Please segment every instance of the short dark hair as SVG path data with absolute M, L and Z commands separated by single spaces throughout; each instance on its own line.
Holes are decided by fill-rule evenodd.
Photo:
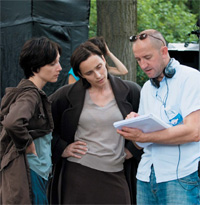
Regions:
M 81 44 L 76 48 L 72 54 L 70 61 L 72 67 L 75 75 L 80 77 L 80 78 L 82 81 L 84 86 L 88 88 L 91 85 L 86 81 L 88 80 L 83 79 L 79 73 L 81 73 L 80 70 L 80 66 L 81 62 L 85 61 L 86 60 L 92 55 L 97 55 L 102 58 L 103 55 L 100 49 L 94 44 L 88 41 L 85 41 L 87 42 Z
M 101 36 L 99 37 L 93 37 L 87 40 L 89 41 L 96 45 L 97 47 L 98 45 L 98 47 L 101 51 L 105 58 L 106 54 L 107 56 L 107 51 L 105 41 L 103 37 Z
M 34 71 L 35 73 L 39 72 L 40 68 L 44 66 L 53 62 L 56 58 L 59 52 L 60 56 L 61 54 L 61 46 L 47 38 L 42 36 L 43 37 L 33 38 L 25 42 L 23 46 L 20 54 L 19 63 L 24 72 L 24 74 L 27 79 L 32 76 L 34 76 Z

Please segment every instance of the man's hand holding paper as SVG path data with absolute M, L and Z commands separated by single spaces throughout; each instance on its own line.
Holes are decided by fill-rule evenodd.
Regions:
M 170 126 L 152 114 L 145 115 L 139 116 L 139 114 L 134 112 L 131 112 L 131 113 L 127 115 L 126 120 L 124 120 L 116 122 L 113 124 L 116 129 L 117 127 L 117 132 L 125 138 L 134 142 L 137 146 L 141 147 L 145 147 L 153 143 L 151 142 L 153 141 L 148 140 L 150 139 L 145 136 L 147 136 L 146 133 L 151 133 L 153 132 L 162 130 L 170 127 Z
M 140 115 L 138 113 L 132 112 L 128 114 L 126 118 L 127 119 L 133 118 L 134 117 L 138 117 Z

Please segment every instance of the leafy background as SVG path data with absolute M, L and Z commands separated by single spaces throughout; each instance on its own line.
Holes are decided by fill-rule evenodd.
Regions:
M 161 32 L 165 38 L 167 42 L 174 43 L 183 43 L 187 42 L 192 43 L 198 43 L 198 38 L 194 35 L 189 35 L 192 31 L 200 29 L 195 25 L 199 17 L 200 7 L 200 0 L 137 0 L 137 27 L 138 33 L 146 29 L 152 28 L 157 30 Z M 91 0 L 91 4 L 89 24 L 89 37 L 97 36 L 97 19 L 96 0 Z M 137 83 L 142 86 L 148 78 L 138 66 L 137 69 Z

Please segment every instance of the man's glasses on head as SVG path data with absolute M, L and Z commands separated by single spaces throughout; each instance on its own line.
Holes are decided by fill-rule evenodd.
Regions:
M 138 39 L 143 40 L 147 38 L 149 36 L 154 38 L 155 39 L 160 40 L 163 44 L 165 47 L 165 44 L 163 40 L 150 34 L 142 33 L 143 34 L 131 36 L 129 39 L 131 42 L 134 42 Z

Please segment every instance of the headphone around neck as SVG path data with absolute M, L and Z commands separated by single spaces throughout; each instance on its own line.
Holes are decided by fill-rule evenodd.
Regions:
M 170 78 L 172 78 L 176 72 L 175 68 L 171 65 L 173 61 L 173 59 L 170 59 L 170 60 L 168 64 L 164 70 L 163 72 L 165 77 Z M 156 79 L 158 78 L 151 78 L 150 80 L 151 84 L 157 88 L 161 87 L 160 86 L 160 82 Z

